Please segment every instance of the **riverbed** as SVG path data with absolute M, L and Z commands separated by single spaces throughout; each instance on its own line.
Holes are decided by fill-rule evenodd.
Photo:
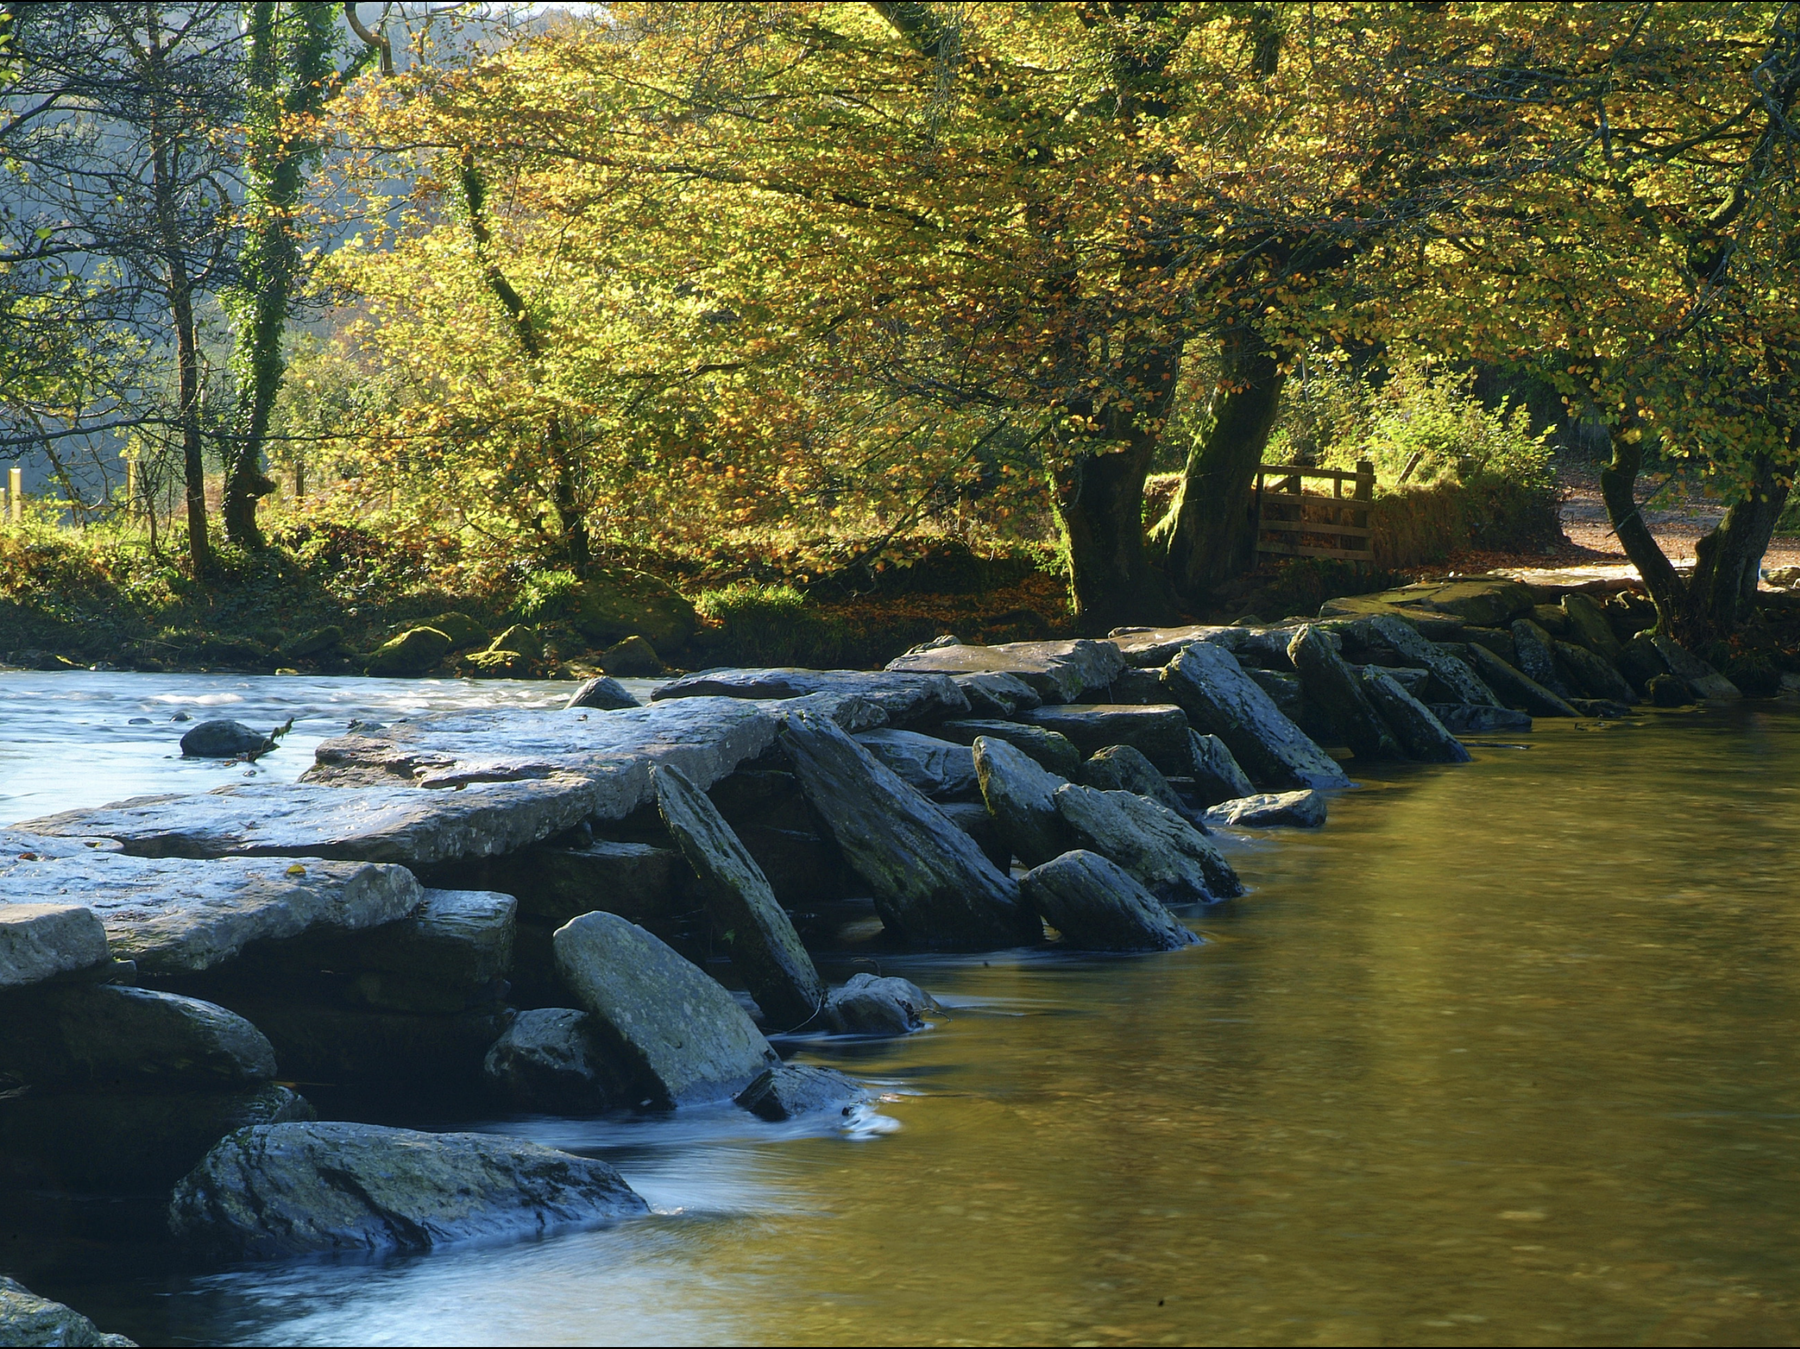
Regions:
M 44 1212 L 0 1238 L 0 1268 L 143 1343 L 1044 1342 L 1759 1343 L 1800 1339 L 1800 1071 L 1799 704 L 1786 700 L 1592 723 L 1541 721 L 1531 736 L 1477 747 L 1470 767 L 1393 769 L 1336 798 L 1324 831 L 1280 831 L 1232 849 L 1251 895 L 1190 919 L 1207 944 L 1174 954 L 1097 961 L 1030 954 L 884 960 L 951 1006 L 932 1032 L 869 1047 L 803 1044 L 799 1057 L 851 1071 L 885 1092 L 877 1111 L 848 1129 L 806 1133 L 724 1109 L 652 1121 L 469 1118 L 392 1121 L 509 1132 L 608 1157 L 658 1213 L 610 1230 L 391 1261 L 208 1268 L 184 1266 L 137 1211 Z M 24 700 L 15 681 L 79 680 L 80 676 L 5 676 L 4 818 L 95 802 L 85 783 L 109 773 L 102 798 L 227 781 L 167 759 L 168 718 L 127 734 L 76 697 Z M 313 687 L 378 681 L 246 679 L 228 714 L 267 723 L 282 699 L 330 711 L 295 723 L 295 773 L 333 717 L 377 715 L 377 695 L 353 689 L 334 703 Z M 555 702 L 547 685 L 392 685 L 387 718 L 437 697 Z M 48 785 L 16 757 L 21 737 L 79 715 L 98 718 L 42 762 Z M 85 676 L 152 700 L 154 676 Z

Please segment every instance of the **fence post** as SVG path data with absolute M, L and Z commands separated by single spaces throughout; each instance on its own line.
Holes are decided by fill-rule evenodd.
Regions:
M 22 522 L 23 515 L 22 468 L 16 465 L 10 467 L 9 476 L 8 509 L 9 519 L 14 523 Z

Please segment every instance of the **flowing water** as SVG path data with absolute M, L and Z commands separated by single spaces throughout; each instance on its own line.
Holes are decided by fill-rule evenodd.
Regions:
M 67 1219 L 63 1237 L 13 1232 L 0 1254 L 27 1283 L 146 1343 L 1046 1342 L 1757 1343 L 1800 1340 L 1800 905 L 1793 864 L 1800 823 L 1800 705 L 1787 702 L 1639 717 L 1617 726 L 1544 722 L 1517 747 L 1483 746 L 1471 767 L 1398 770 L 1338 797 L 1324 831 L 1274 834 L 1234 851 L 1252 895 L 1192 920 L 1208 944 L 1168 956 L 1099 960 L 1039 954 L 887 961 L 951 1005 L 934 1031 L 874 1047 L 811 1042 L 799 1057 L 845 1068 L 884 1090 L 878 1114 L 841 1133 L 764 1125 L 732 1109 L 651 1121 L 434 1119 L 433 1126 L 490 1128 L 607 1156 L 655 1206 L 655 1216 L 606 1230 L 387 1261 L 195 1269 L 129 1223 Z M 98 731 L 58 771 L 84 777 L 110 762 L 117 743 Z M 108 676 L 122 705 L 147 679 Z M 20 770 L 7 762 L 0 791 L 20 795 Z M 70 712 L 50 698 L 40 719 Z

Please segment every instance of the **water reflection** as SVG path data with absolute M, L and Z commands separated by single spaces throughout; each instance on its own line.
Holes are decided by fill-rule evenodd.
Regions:
M 904 972 L 958 1007 L 935 1032 L 854 1055 L 827 1041 L 807 1045 L 806 1057 L 879 1081 L 896 1131 L 872 1138 L 771 1129 L 725 1111 L 655 1124 L 532 1119 L 421 1122 L 504 1129 L 609 1156 L 664 1212 L 611 1230 L 382 1264 L 133 1275 L 129 1250 L 46 1271 L 43 1291 L 70 1298 L 110 1327 L 145 1340 L 324 1343 L 837 1342 L 1793 1342 L 1800 1249 L 1800 926 L 1792 859 L 1800 833 L 1800 708 L 1659 714 L 1601 732 L 1543 722 L 1527 750 L 1479 749 L 1473 768 L 1401 770 L 1337 799 L 1329 828 L 1236 852 L 1255 894 L 1196 921 L 1209 943 L 1166 958 L 1085 962 L 1049 958 L 907 959 Z

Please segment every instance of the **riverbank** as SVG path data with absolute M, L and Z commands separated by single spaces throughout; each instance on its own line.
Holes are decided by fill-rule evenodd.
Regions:
M 33 933 L 10 976 L 16 1016 L 44 1016 L 65 1050 L 30 1060 L 31 1035 L 13 1042 L 15 1094 L 0 1109 L 10 1160 L 108 1192 L 124 1179 L 106 1166 L 130 1137 L 132 1180 L 177 1180 L 220 1133 L 247 1124 L 252 1139 L 305 1139 L 311 1104 L 282 1079 L 410 1099 L 510 1097 L 514 1108 L 683 1108 L 731 1098 L 781 1119 L 856 1109 L 868 1090 L 840 1075 L 811 1078 L 781 1069 L 765 1035 L 914 1033 L 931 1017 L 929 997 L 897 979 L 827 987 L 809 953 L 887 955 L 922 947 L 987 951 L 1043 943 L 1045 918 L 1065 949 L 1168 949 L 1187 940 L 1167 906 L 1215 905 L 1243 891 L 1233 863 L 1207 835 L 1321 822 L 1329 791 L 1350 785 L 1341 763 L 1467 760 L 1448 725 L 1472 738 L 1519 733 L 1536 717 L 1618 717 L 1644 692 L 1665 704 L 1738 692 L 1703 662 L 1646 634 L 1642 601 L 1547 591 L 1496 578 L 1336 601 L 1314 624 L 1121 632 L 1109 641 L 990 647 L 935 641 L 879 673 L 730 670 L 663 685 L 647 708 L 620 707 L 604 686 L 567 712 L 454 713 L 365 728 L 319 746 L 309 782 L 151 800 L 23 824 L 4 912 Z M 252 1253 L 297 1249 L 191 1198 L 177 1201 L 178 1229 L 195 1243 Z M 117 1026 L 149 1008 L 219 1046 L 198 1082 L 144 1027 L 121 1058 Z M 182 1184 L 258 1195 L 268 1168 L 213 1153 L 214 1180 Z M 334 1250 L 413 1242 L 327 1226 Z M 703 993 L 721 947 L 741 1001 Z M 579 1225 L 619 1216 L 546 1197 Z M 57 1065 L 114 1055 L 76 1083 Z M 357 1146 L 421 1146 L 377 1131 Z M 122 1071 L 137 1082 L 123 1097 L 104 1085 Z M 671 1039 L 696 1047 L 670 1060 Z

